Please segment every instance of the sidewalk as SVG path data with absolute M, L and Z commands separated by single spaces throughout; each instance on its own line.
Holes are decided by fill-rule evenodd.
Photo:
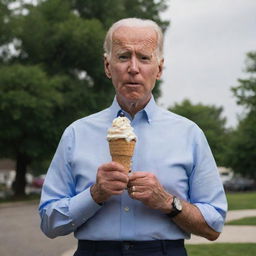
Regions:
M 222 233 L 221 234 L 217 240 L 213 242 L 206 239 L 205 238 L 192 235 L 190 240 L 186 240 L 186 244 L 202 244 L 223 243 L 256 243 L 256 226 L 225 226 Z
M 190 240 L 186 240 L 186 244 L 197 244 L 218 243 L 256 243 L 256 226 L 227 225 L 225 226 L 224 226 L 223 230 L 220 236 L 216 241 L 212 242 L 204 238 L 192 235 Z M 229 211 L 227 215 L 226 222 L 243 218 L 256 216 L 256 209 L 251 209 L 253 210 L 239 210 Z
M 256 216 L 256 209 L 247 209 L 245 210 L 238 210 L 228 211 L 227 218 L 226 217 L 226 222 L 229 222 L 230 221 L 239 219 L 247 217 L 251 217 Z
M 220 236 L 216 241 L 212 242 L 204 238 L 192 235 L 190 240 L 186 240 L 186 244 L 200 244 L 221 243 L 256 243 L 256 226 L 236 226 L 228 225 L 224 227 L 223 231 Z M 256 209 L 252 209 L 254 210 L 239 210 L 229 211 L 227 215 L 226 222 L 233 220 L 249 217 L 256 216 Z M 75 253 L 75 248 L 72 249 L 67 251 L 60 256 L 71 256 Z
M 50 239 L 45 236 L 40 229 L 40 218 L 38 212 L 38 201 L 27 201 L 25 202 L 18 202 L 0 203 L 0 225 L 1 229 L 0 234 L 0 255 L 3 256 L 51 256 L 59 256 L 63 254 L 63 252 L 75 247 L 77 242 L 72 233 L 68 236 L 58 237 L 54 239 Z

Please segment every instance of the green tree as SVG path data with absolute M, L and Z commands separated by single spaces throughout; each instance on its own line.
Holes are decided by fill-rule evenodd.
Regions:
M 237 98 L 237 104 L 244 106 L 247 111 L 246 116 L 240 120 L 237 128 L 232 135 L 230 142 L 230 147 L 227 162 L 232 167 L 234 171 L 246 176 L 250 177 L 256 180 L 256 139 L 255 141 L 256 133 L 256 52 L 251 52 L 247 54 L 246 67 L 245 71 L 250 76 L 246 79 L 238 79 L 239 85 L 232 88 L 233 93 Z
M 161 26 L 164 31 L 168 27 L 169 23 L 168 21 L 164 21 L 160 18 L 159 14 L 164 11 L 167 7 L 167 0 L 157 0 L 159 1 L 152 0 L 107 0 L 103 1 L 87 0 L 88 1 L 80 0 L 72 0 L 72 7 L 77 10 L 81 17 L 87 19 L 91 19 L 95 18 L 99 20 L 103 25 L 106 30 L 113 22 L 119 19 L 129 17 L 137 17 L 147 19 L 151 19 L 157 22 Z
M 9 38 L 8 26 L 7 25 L 8 21 L 9 11 L 4 1 L 0 1 L 0 35 L 3 35 L 0 38 L 0 45 L 7 42 Z
M 0 156 L 8 157 L 17 160 L 17 174 L 14 186 L 16 195 L 24 194 L 25 182 L 25 174 L 29 165 L 34 167 L 38 161 L 44 161 L 53 153 L 61 134 L 66 126 L 75 120 L 109 106 L 113 98 L 114 90 L 110 81 L 105 78 L 103 62 L 103 51 L 102 47 L 107 27 L 113 22 L 118 19 L 130 16 L 153 19 L 161 24 L 163 28 L 167 28 L 168 22 L 162 21 L 159 15 L 166 7 L 165 0 L 156 1 L 152 0 L 109 0 L 103 1 L 89 0 L 85 1 L 73 0 L 52 0 L 38 1 L 38 5 L 25 4 L 20 0 L 21 6 L 16 9 L 9 9 L 8 4 L 14 1 L 0 0 L 0 117 L 1 121 L 0 146 Z M 157 87 L 154 94 L 159 95 L 159 87 Z M 13 52 L 8 49 L 10 45 L 15 48 Z
M 180 115 L 185 117 L 195 122 L 204 132 L 206 136 L 214 156 L 218 165 L 224 165 L 224 158 L 226 147 L 225 141 L 228 135 L 228 132 L 225 127 L 226 119 L 222 117 L 222 111 L 223 111 L 222 107 L 210 106 L 205 105 L 201 104 L 192 104 L 187 98 L 179 104 L 176 104 L 172 107 L 169 108 L 169 110 Z
M 6 59 L 10 56 L 8 44 L 12 41 L 12 34 L 10 21 L 10 17 L 11 13 L 9 9 L 8 8 L 8 2 L 10 1 L 4 0 L 0 0 L 0 64 L 2 60 L 2 59 Z
M 255 140 L 256 132 L 256 112 L 251 112 L 242 120 L 240 120 L 239 124 L 236 130 L 232 134 L 231 138 L 229 142 L 229 149 L 227 157 L 227 163 L 236 173 L 240 173 L 243 176 L 247 177 L 252 178 L 256 181 L 256 144 Z
M 237 87 L 233 87 L 232 90 L 237 99 L 237 103 L 244 106 L 249 111 L 256 111 L 256 50 L 255 52 L 251 52 L 247 53 L 246 63 L 246 67 L 245 72 L 250 76 L 246 79 L 238 79 L 239 84 L 240 83 Z
M 1 130 L 0 137 L 0 157 L 10 157 L 16 159 L 16 181 L 14 185 L 16 195 L 24 195 L 25 175 L 28 165 L 39 157 L 45 156 L 48 152 L 49 148 L 56 140 L 54 137 L 58 135 L 59 131 L 54 122 L 54 113 L 57 108 L 61 108 L 63 101 L 62 95 L 58 91 L 58 87 L 62 82 L 60 77 L 54 77 L 50 78 L 39 67 L 33 66 L 16 65 L 6 66 L 0 68 L 0 110 L 1 115 L 0 130 Z

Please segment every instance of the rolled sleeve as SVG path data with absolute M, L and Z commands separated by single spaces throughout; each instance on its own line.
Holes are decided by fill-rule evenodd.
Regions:
M 198 207 L 208 225 L 216 231 L 221 232 L 224 225 L 227 209 L 227 202 L 223 186 L 214 158 L 210 149 L 207 141 L 201 129 L 197 135 L 196 142 L 194 148 L 194 161 L 195 165 L 189 179 L 190 185 L 190 202 Z
M 197 204 L 193 204 L 199 209 L 205 220 L 208 225 L 213 229 L 218 232 L 221 232 L 223 228 L 225 220 L 225 213 L 221 211 L 219 212 L 212 206 L 208 204 L 196 203 Z

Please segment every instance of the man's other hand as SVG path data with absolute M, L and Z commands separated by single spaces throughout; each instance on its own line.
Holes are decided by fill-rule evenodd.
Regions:
M 158 209 L 165 213 L 169 213 L 171 209 L 171 203 L 173 199 L 173 196 L 167 192 L 165 190 L 155 175 L 151 173 L 145 172 L 135 172 L 129 176 L 128 191 L 130 195 L 131 198 L 138 200 L 142 202 L 149 207 L 154 209 Z

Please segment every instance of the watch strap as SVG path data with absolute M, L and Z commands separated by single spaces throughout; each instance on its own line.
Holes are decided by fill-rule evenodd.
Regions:
M 176 216 L 180 213 L 181 213 L 181 210 L 179 210 L 176 208 L 175 201 L 175 197 L 176 199 L 175 195 L 173 198 L 172 205 L 172 209 L 171 213 L 170 213 L 166 215 L 170 218 L 172 218 Z

